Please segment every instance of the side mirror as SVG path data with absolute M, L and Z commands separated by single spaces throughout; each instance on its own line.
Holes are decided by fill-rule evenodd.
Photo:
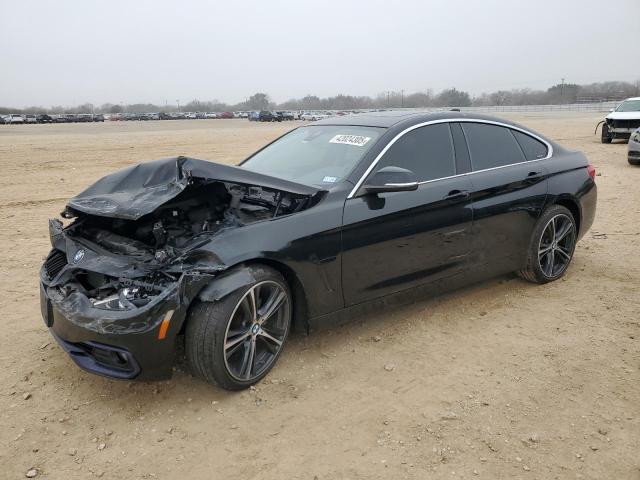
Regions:
M 419 184 L 415 175 L 412 171 L 398 167 L 388 166 L 377 171 L 368 179 L 363 188 L 366 193 L 381 193 L 390 192 L 413 191 L 417 189 Z
M 609 112 L 614 112 L 614 110 L 612 107 L 610 110 L 609 108 Z

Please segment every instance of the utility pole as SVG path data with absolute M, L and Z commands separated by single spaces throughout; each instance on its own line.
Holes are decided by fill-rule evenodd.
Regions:
M 405 107 L 404 106 L 404 89 L 402 89 L 401 92 L 401 108 Z
M 389 107 L 390 103 L 390 91 L 387 91 L 387 108 Z
M 563 98 L 564 86 L 565 78 L 562 78 L 561 81 L 562 81 L 561 86 L 561 103 L 563 103 Z
M 176 100 L 178 112 L 180 112 L 180 104 L 178 99 Z

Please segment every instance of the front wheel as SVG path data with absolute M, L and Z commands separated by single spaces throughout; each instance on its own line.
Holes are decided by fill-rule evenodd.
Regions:
M 281 352 L 290 328 L 292 313 L 291 293 L 285 280 L 279 272 L 266 266 L 251 266 L 250 270 L 255 282 L 238 290 L 217 302 L 200 302 L 193 307 L 187 324 L 185 343 L 187 360 L 193 373 L 207 381 L 229 390 L 238 390 L 247 388 L 259 382 L 274 366 Z
M 571 212 L 566 207 L 555 205 L 545 211 L 539 219 L 534 230 L 530 244 L 525 267 L 519 273 L 523 278 L 534 283 L 543 284 L 556 280 L 564 275 L 573 257 L 577 236 L 577 229 L 575 220 Z
M 611 134 L 609 131 L 608 125 L 605 122 L 602 126 L 601 133 L 601 143 L 605 144 L 609 144 L 612 143 L 612 139 L 613 139 Z

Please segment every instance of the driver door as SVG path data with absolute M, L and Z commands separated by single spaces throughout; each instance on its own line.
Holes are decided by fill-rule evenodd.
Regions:
M 472 210 L 469 195 L 471 184 L 466 176 L 457 176 L 452 135 L 448 122 L 416 128 L 399 138 L 386 152 L 370 175 L 387 166 L 395 166 L 413 171 L 421 183 L 416 191 L 364 194 L 362 190 L 345 202 L 343 225 L 342 283 L 346 307 L 455 274 L 463 270 L 470 257 Z

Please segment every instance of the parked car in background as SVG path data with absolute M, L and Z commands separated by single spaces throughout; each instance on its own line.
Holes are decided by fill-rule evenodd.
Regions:
M 234 114 L 231 112 L 223 112 L 218 115 L 218 118 L 227 119 L 232 119 L 234 118 Z
M 213 119 L 217 118 L 217 114 L 214 112 L 209 112 L 205 113 L 205 118 L 208 119 Z
M 25 116 L 24 114 L 25 122 L 25 123 L 32 124 L 36 124 L 37 122 L 37 118 L 35 114 L 26 114 Z
M 264 110 L 259 112 L 259 116 L 258 120 L 261 122 L 267 122 L 278 121 L 277 117 L 270 111 Z
M 292 112 L 286 111 L 277 111 L 276 114 L 284 121 L 293 121 L 294 119 L 294 115 Z
M 311 121 L 316 121 L 325 119 L 330 117 L 331 115 L 328 114 L 324 112 L 311 111 L 313 112 L 306 112 L 300 116 L 301 121 L 302 120 Z
M 103 114 L 94 114 L 93 117 L 93 122 L 104 122 L 105 120 L 105 118 Z
M 46 123 L 52 123 L 55 121 L 53 117 L 47 114 L 38 114 L 36 117 L 37 123 L 43 124 Z
M 260 119 L 260 112 L 256 111 L 251 111 L 253 112 L 249 112 L 248 117 L 247 117 L 249 121 L 259 121 Z
M 0 124 L 6 124 L 8 123 L 7 116 L 5 115 L 0 114 Z
M 14 124 L 23 124 L 25 123 L 25 119 L 23 115 L 19 114 L 10 114 L 7 119 L 7 123 Z
M 76 120 L 78 122 L 82 123 L 93 122 L 93 115 L 91 114 L 78 114 Z
M 249 114 L 249 112 L 243 111 L 241 112 L 240 113 L 240 118 L 248 118 Z
M 602 122 L 601 139 L 601 143 L 610 143 L 615 139 L 628 139 L 633 131 L 640 127 L 640 97 L 633 97 L 625 100 L 609 113 Z
M 628 163 L 632 165 L 640 165 L 640 127 L 631 134 L 628 145 Z

